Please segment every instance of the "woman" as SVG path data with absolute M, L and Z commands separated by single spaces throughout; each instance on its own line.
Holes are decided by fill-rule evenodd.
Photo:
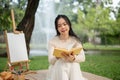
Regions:
M 61 48 L 70 49 L 80 47 L 82 48 L 82 46 L 80 42 L 78 37 L 75 34 L 72 29 L 70 20 L 69 20 L 67 16 L 63 15 L 58 15 L 55 20 L 55 30 L 56 28 L 57 35 L 49 41 L 48 54 L 48 58 L 50 65 L 49 67 L 48 80 L 85 80 L 82 75 L 80 68 L 80 64 L 78 63 L 86 61 L 85 60 L 85 55 L 83 49 L 81 51 L 78 55 L 75 55 L 71 53 L 72 54 L 66 55 L 65 52 L 61 53 L 63 57 L 62 58 L 60 57 L 55 57 L 53 54 L 55 48 Z

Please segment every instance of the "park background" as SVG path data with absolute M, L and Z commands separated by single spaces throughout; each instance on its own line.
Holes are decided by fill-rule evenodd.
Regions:
M 120 68 L 119 70 L 120 64 L 120 2 L 119 0 L 36 0 L 37 1 L 32 0 L 4 0 L 0 0 L 0 56 L 1 54 L 0 61 L 0 71 L 2 71 L 5 69 L 7 57 L 5 57 L 6 55 L 6 46 L 4 38 L 4 30 L 9 30 L 7 31 L 12 32 L 12 23 L 10 10 L 12 9 L 14 10 L 16 25 L 18 29 L 19 30 L 23 30 L 26 36 L 27 50 L 28 48 L 29 57 L 31 61 L 30 64 L 30 69 L 33 70 L 37 70 L 48 69 L 47 52 L 47 43 L 50 38 L 54 36 L 54 30 L 51 30 L 51 28 L 54 28 L 54 18 L 59 14 L 63 14 L 67 15 L 70 19 L 72 23 L 72 26 L 75 32 L 80 38 L 84 48 L 85 48 L 86 57 L 86 61 L 83 63 L 81 63 L 81 70 L 102 76 L 104 76 L 110 78 L 114 80 L 120 80 Z M 33 16 L 36 16 L 34 20 L 35 21 L 33 25 L 33 23 L 28 23 L 27 27 L 20 23 L 25 22 L 24 18 L 26 18 L 25 16 L 28 15 L 26 20 L 30 20 L 31 15 L 28 14 L 33 14 Z M 39 3 L 38 7 L 33 7 L 29 12 L 30 7 L 28 8 L 29 4 L 33 5 L 32 4 L 39 2 Z M 29 27 L 29 25 L 31 25 L 35 26 L 33 28 Z M 29 32 L 29 28 L 34 29 L 30 31 Z M 30 34 L 32 36 L 28 38 L 27 38 Z M 37 8 L 37 10 L 35 13 L 35 8 Z M 33 3 L 31 2 L 34 1 Z

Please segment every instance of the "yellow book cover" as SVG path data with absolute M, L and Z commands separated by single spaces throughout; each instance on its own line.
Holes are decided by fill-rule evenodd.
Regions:
M 57 48 L 55 48 L 53 54 L 54 56 L 58 57 L 62 57 L 61 53 L 65 52 L 67 54 L 71 53 L 72 51 L 73 53 L 74 54 L 76 55 L 79 54 L 82 49 L 83 48 L 73 48 L 69 50 L 65 49 Z

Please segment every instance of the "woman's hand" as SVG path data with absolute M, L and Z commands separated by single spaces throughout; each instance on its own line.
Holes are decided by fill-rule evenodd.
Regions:
M 75 56 L 72 51 L 71 53 L 69 53 L 68 61 L 73 62 L 75 60 Z
M 64 59 L 66 60 L 67 59 L 69 55 L 67 53 L 63 52 L 64 53 L 61 53 Z
M 62 53 L 63 58 L 67 61 L 72 62 L 75 60 L 75 54 L 74 56 L 73 52 L 72 52 L 68 54 L 66 53 Z
M 56 57 L 56 59 L 59 59 L 61 57 Z

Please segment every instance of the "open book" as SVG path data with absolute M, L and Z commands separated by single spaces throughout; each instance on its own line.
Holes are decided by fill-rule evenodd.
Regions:
M 62 57 L 61 53 L 65 52 L 67 54 L 71 54 L 69 53 L 74 52 L 72 53 L 76 55 L 79 54 L 82 49 L 83 48 L 73 48 L 69 50 L 65 49 L 57 48 L 55 48 L 53 54 L 54 56 L 58 57 Z

